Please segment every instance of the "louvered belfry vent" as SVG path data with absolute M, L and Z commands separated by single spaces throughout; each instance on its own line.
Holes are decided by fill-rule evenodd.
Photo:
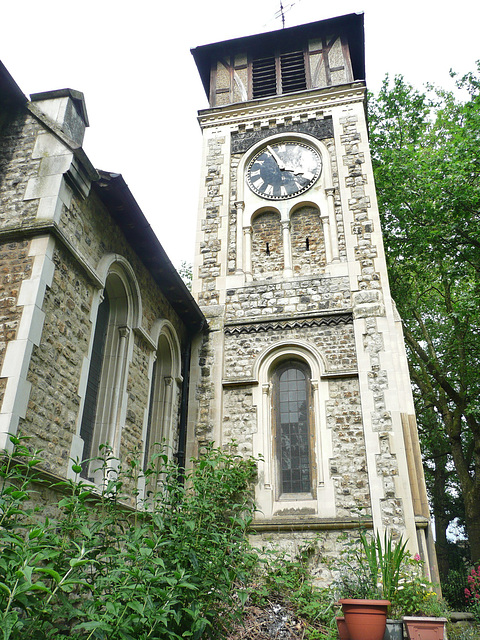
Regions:
M 306 81 L 304 55 L 302 51 L 296 51 L 282 54 L 280 58 L 281 65 L 282 93 L 287 93 L 307 89 Z
M 277 93 L 276 70 L 275 57 L 260 58 L 253 61 L 253 98 L 260 98 L 278 94 Z
M 253 98 L 261 98 L 270 96 L 283 94 L 306 89 L 307 87 L 304 55 L 303 51 L 293 51 L 274 56 L 266 56 L 253 59 L 252 67 L 252 74 Z

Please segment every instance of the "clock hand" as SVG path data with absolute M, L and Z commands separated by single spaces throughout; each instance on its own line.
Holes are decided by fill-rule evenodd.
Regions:
M 286 168 L 284 163 L 283 162 L 275 152 L 272 148 L 271 146 L 267 145 L 267 148 L 276 162 L 280 170 L 285 170 Z
M 303 174 L 304 172 L 305 171 L 301 168 L 296 169 L 292 167 L 288 166 L 285 166 L 283 167 L 285 171 L 288 171 L 295 174 L 296 175 Z

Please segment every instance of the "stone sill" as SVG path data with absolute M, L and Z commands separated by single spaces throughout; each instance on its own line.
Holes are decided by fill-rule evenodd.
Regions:
M 348 530 L 364 528 L 369 529 L 373 529 L 373 521 L 371 518 L 359 520 L 355 519 L 319 518 L 293 516 L 291 517 L 284 517 L 274 518 L 267 520 L 258 520 L 253 522 L 249 529 L 249 533 L 260 533 L 270 531 L 279 531 L 277 532 L 290 531 L 325 530 Z

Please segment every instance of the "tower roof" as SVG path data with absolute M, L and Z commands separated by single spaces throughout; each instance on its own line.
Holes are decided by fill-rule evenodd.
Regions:
M 253 51 L 257 54 L 268 53 L 275 49 L 286 49 L 297 46 L 299 42 L 322 36 L 327 36 L 334 31 L 344 34 L 348 40 L 353 71 L 354 80 L 365 80 L 364 13 L 353 13 L 342 16 L 260 34 L 243 37 L 197 47 L 191 50 L 205 90 L 207 98 L 210 94 L 210 72 L 213 61 L 226 56 L 247 51 Z

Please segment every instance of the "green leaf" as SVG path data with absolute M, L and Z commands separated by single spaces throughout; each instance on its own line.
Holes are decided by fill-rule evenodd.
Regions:
M 94 630 L 98 630 L 110 632 L 114 631 L 113 627 L 107 623 L 102 621 L 89 621 L 85 622 L 82 622 L 74 626 L 72 630 L 74 631 L 83 629 L 89 631 Z
M 127 606 L 133 610 L 140 614 L 144 614 L 144 606 L 139 602 L 134 600 L 127 603 Z

